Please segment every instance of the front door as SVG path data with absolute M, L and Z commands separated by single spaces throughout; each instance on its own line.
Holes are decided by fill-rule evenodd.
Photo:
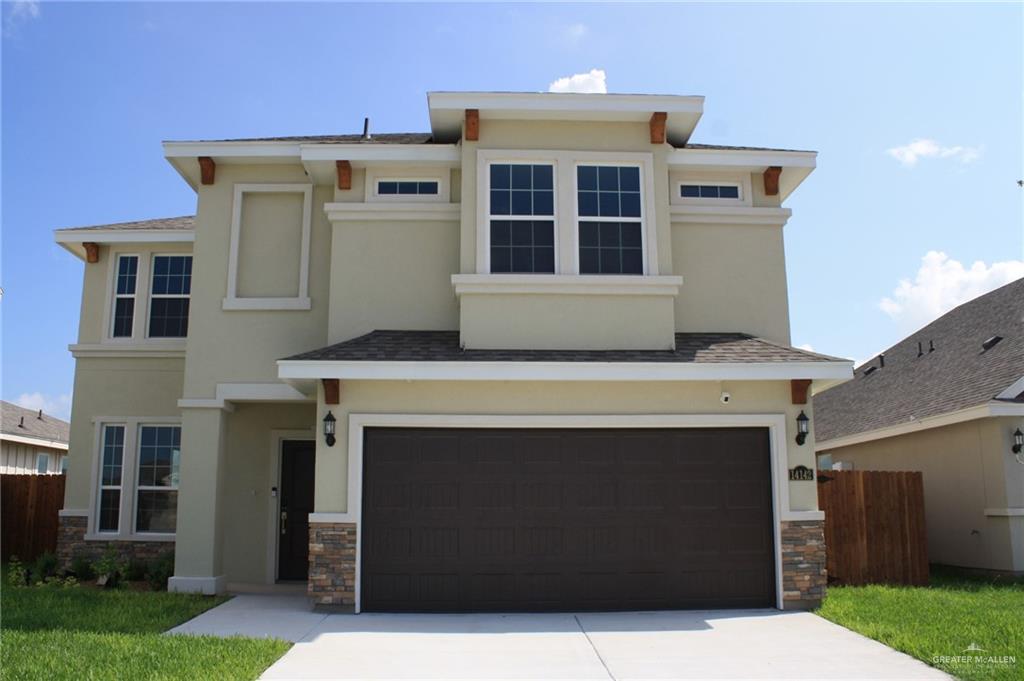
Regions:
M 279 522 L 279 553 L 278 580 L 306 580 L 308 576 L 308 559 L 309 531 L 308 516 L 313 510 L 315 467 L 315 441 L 285 440 L 282 447 Z

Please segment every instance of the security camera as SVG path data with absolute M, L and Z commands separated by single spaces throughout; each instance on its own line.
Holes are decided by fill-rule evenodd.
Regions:
M 724 405 L 729 404 L 731 400 L 731 393 L 723 391 L 720 396 L 720 402 Z

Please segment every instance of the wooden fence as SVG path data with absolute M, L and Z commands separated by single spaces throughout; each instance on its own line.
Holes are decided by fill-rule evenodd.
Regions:
M 0 559 L 7 561 L 12 555 L 24 562 L 33 560 L 42 553 L 56 551 L 58 531 L 58 512 L 63 506 L 66 475 L 0 475 Z
M 818 495 L 820 508 L 825 512 L 825 535 L 829 581 L 837 584 L 854 585 L 878 583 L 926 585 L 929 579 L 922 473 L 916 472 L 859 471 L 818 471 Z

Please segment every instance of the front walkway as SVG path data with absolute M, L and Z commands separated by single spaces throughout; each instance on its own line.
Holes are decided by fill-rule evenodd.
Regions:
M 242 595 L 174 629 L 169 633 L 268 636 L 295 641 L 295 646 L 263 674 L 264 679 L 585 679 L 592 680 L 730 678 L 788 678 L 950 679 L 946 675 L 887 647 L 809 613 L 767 610 L 643 612 L 639 613 L 410 615 L 393 614 L 325 615 L 311 612 L 303 597 Z

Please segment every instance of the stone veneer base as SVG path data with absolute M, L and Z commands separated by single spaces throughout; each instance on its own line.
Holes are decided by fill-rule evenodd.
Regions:
M 88 518 L 84 516 L 60 516 L 58 524 L 57 553 L 59 569 L 69 569 L 73 559 L 80 556 L 96 562 L 113 546 L 121 560 L 134 560 L 148 563 L 174 551 L 175 542 L 169 541 L 85 540 Z
M 328 523 L 310 522 L 309 571 L 307 591 L 315 610 L 331 612 L 354 612 L 355 602 L 355 583 L 357 536 L 357 529 L 355 523 Z
M 817 608 L 824 597 L 827 582 L 826 553 L 824 537 L 824 521 L 806 521 L 782 521 L 781 528 L 783 610 L 808 610 Z

